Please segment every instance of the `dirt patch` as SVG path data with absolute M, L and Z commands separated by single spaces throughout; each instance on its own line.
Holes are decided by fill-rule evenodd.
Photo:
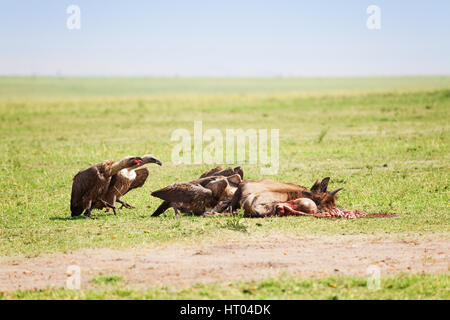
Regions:
M 304 238 L 282 235 L 276 235 L 262 239 L 256 238 L 220 243 L 197 245 L 168 245 L 158 248 L 146 248 L 126 250 L 99 249 L 78 251 L 66 254 L 55 254 L 34 258 L 0 258 L 0 290 L 4 291 L 20 289 L 55 287 L 64 287 L 67 277 L 66 270 L 69 265 L 77 265 L 81 268 L 82 288 L 94 287 L 89 280 L 100 273 L 122 275 L 125 284 L 133 287 L 158 285 L 187 286 L 197 283 L 205 283 L 219 281 L 254 280 L 278 275 L 285 272 L 299 276 L 358 275 L 365 275 L 368 265 L 379 265 L 382 275 L 399 272 L 449 272 L 448 256 L 450 245 L 449 239 L 380 239 L 358 236 L 350 236 L 311 238 Z

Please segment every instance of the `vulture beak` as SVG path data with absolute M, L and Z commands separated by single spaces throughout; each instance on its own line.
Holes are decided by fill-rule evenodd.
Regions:
M 158 159 L 156 158 L 152 155 L 145 155 L 143 156 L 142 157 L 142 158 L 145 164 L 146 163 L 154 163 L 160 165 L 158 166 L 162 166 L 162 162 Z
M 160 166 L 162 166 L 162 162 L 159 160 L 155 158 L 154 158 L 149 162 L 157 164 Z

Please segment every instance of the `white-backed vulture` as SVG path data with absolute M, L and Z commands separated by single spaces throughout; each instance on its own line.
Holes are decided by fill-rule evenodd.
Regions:
M 172 206 L 177 216 L 179 216 L 178 211 L 185 213 L 190 213 L 196 215 L 202 215 L 209 211 L 223 210 L 224 204 L 230 202 L 237 187 L 241 183 L 243 176 L 243 171 L 241 167 L 223 169 L 221 166 L 219 166 L 201 175 L 198 179 L 185 183 L 175 183 L 162 189 L 152 192 L 152 196 L 160 198 L 163 202 L 152 215 L 154 217 L 158 216 Z
M 328 177 L 319 182 L 318 179 L 310 190 L 302 186 L 289 183 L 282 183 L 265 179 L 258 181 L 247 180 L 240 184 L 232 199 L 232 210 L 235 211 L 242 207 L 244 208 L 244 217 L 251 217 L 281 216 L 286 215 L 312 215 L 320 211 L 325 211 L 336 208 L 336 204 L 337 194 L 342 188 L 328 193 L 327 188 L 330 178 Z
M 105 206 L 104 202 L 113 205 L 111 207 L 115 215 L 117 215 L 115 206 L 116 202 L 121 203 L 123 207 L 131 209 L 135 208 L 122 200 L 120 198 L 133 189 L 138 188 L 143 186 L 149 174 L 148 168 L 138 168 L 146 164 L 151 163 L 162 165 L 161 161 L 150 154 L 148 154 L 141 157 L 142 162 L 132 167 L 122 169 L 116 174 L 112 176 L 109 186 L 103 201 L 97 201 L 94 206 L 94 208 L 99 209 L 106 208 L 107 211 L 109 206 Z
M 114 207 L 111 204 L 106 202 L 104 198 L 110 184 L 111 177 L 115 175 L 121 170 L 125 168 L 129 168 L 139 164 L 142 162 L 142 158 L 133 156 L 128 156 L 118 162 L 108 160 L 90 167 L 77 173 L 73 179 L 70 208 L 72 217 L 81 215 L 84 210 L 86 216 L 91 217 L 91 210 L 94 204 L 98 201 L 102 202 L 104 206 Z

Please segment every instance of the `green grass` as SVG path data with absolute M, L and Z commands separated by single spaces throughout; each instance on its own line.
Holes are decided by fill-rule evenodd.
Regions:
M 83 248 L 129 248 L 168 242 L 193 242 L 284 232 L 300 235 L 373 234 L 385 236 L 449 234 L 449 144 L 450 77 L 419 78 L 308 79 L 114 79 L 0 78 L 0 256 L 21 254 L 33 256 L 48 252 L 62 252 Z M 240 219 L 228 217 L 174 219 L 172 210 L 157 220 L 149 217 L 160 202 L 150 196 L 151 191 L 177 181 L 185 181 L 196 177 L 212 165 L 173 166 L 170 154 L 175 143 L 170 141 L 171 133 L 179 127 L 193 132 L 193 120 L 203 120 L 203 129 L 218 128 L 224 133 L 227 128 L 280 129 L 280 169 L 278 175 L 265 177 L 310 186 L 316 179 L 331 176 L 330 188 L 343 187 L 338 204 L 345 208 L 362 209 L 368 212 L 398 214 L 398 219 L 378 219 L 334 220 L 306 218 Z M 150 165 L 151 177 L 144 187 L 126 195 L 124 200 L 136 206 L 135 210 L 121 210 L 116 218 L 110 213 L 94 211 L 97 220 L 70 217 L 69 206 L 72 177 L 80 170 L 106 159 L 119 159 L 126 155 L 140 155 L 153 152 L 165 164 L 161 167 Z M 260 179 L 259 166 L 244 164 L 246 179 Z
M 448 89 L 450 85 L 450 77 L 446 76 L 435 77 L 391 77 L 359 78 L 259 78 L 150 78 L 143 77 L 139 78 L 102 78 L 94 77 L 76 78 L 54 77 L 0 77 L 0 97 L 15 98 L 27 96 L 36 99 L 60 98 L 115 97 L 124 97 L 173 96 L 215 94 L 238 94 L 317 93 L 330 92 L 334 93 L 353 92 L 365 92 L 401 90 Z
M 189 288 L 179 289 L 164 287 L 153 287 L 142 290 L 125 287 L 121 285 L 112 283 L 108 285 L 85 290 L 49 289 L 6 292 L 0 293 L 0 299 L 147 299 L 284 299 L 324 299 L 331 300 L 368 299 L 393 299 L 397 300 L 412 299 L 441 299 L 446 300 L 450 299 L 449 283 L 450 279 L 449 275 L 435 274 L 424 274 L 412 275 L 402 274 L 395 277 L 381 277 L 379 290 L 372 290 L 367 287 L 367 280 L 363 278 L 349 277 L 335 277 L 303 279 L 287 276 L 275 279 L 268 279 L 260 281 L 205 284 L 199 284 Z
M 93 283 L 94 284 L 110 284 L 119 283 L 123 281 L 123 277 L 118 275 L 105 275 L 101 274 L 96 276 L 89 281 Z

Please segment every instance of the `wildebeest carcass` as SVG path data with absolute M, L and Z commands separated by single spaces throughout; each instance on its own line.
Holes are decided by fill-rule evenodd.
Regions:
M 336 208 L 336 204 L 337 194 L 342 188 L 329 192 L 327 189 L 330 178 L 328 177 L 321 181 L 317 181 L 310 189 L 302 186 L 290 183 L 283 183 L 265 179 L 258 181 L 254 181 L 248 180 L 241 183 L 233 196 L 231 204 L 233 212 L 236 212 L 239 208 L 244 207 L 244 217 L 257 217 L 278 216 L 293 215 L 300 216 L 313 215 L 321 211 L 326 211 Z

